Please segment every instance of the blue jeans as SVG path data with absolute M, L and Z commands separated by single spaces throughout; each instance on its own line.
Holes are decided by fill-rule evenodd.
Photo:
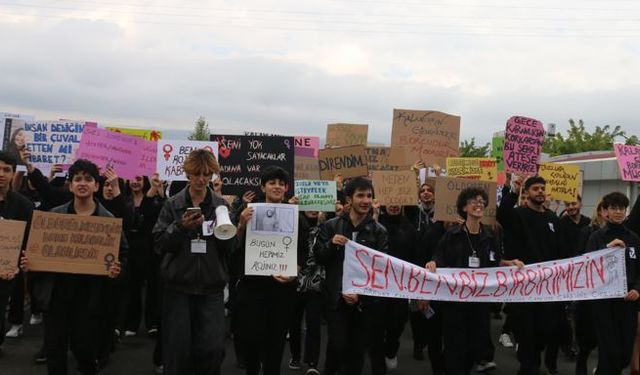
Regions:
M 163 301 L 162 330 L 164 370 L 164 375 L 216 375 L 221 373 L 221 367 L 224 356 L 224 336 L 225 326 L 223 292 L 207 295 L 192 295 L 164 289 Z

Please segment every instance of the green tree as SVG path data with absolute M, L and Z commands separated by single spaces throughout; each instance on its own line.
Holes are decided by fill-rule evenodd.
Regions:
M 577 124 L 573 119 L 569 119 L 570 126 L 565 136 L 559 133 L 554 136 L 547 136 L 543 145 L 543 152 L 550 154 L 552 156 L 592 151 L 608 151 L 613 150 L 613 144 L 620 138 L 624 139 L 625 144 L 630 145 L 638 144 L 638 140 L 637 136 L 627 136 L 627 133 L 619 126 L 611 127 L 611 125 L 597 126 L 593 132 L 586 131 L 583 120 L 578 120 Z
M 209 125 L 203 116 L 200 116 L 194 125 L 194 131 L 190 133 L 188 140 L 206 141 L 210 141 L 210 134 Z
M 487 143 L 483 146 L 475 145 L 475 137 L 473 137 L 469 140 L 464 140 L 460 145 L 459 149 L 460 157 L 486 157 L 489 155 L 491 148 L 491 144 Z

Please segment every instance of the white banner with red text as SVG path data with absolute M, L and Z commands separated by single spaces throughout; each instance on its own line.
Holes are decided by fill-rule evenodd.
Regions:
M 542 302 L 622 298 L 627 293 L 624 249 L 618 248 L 600 250 L 572 258 L 527 265 L 521 269 L 514 267 L 476 268 L 459 269 L 455 268 L 438 268 L 436 273 L 432 273 L 423 268 L 361 245 L 350 240 L 345 247 L 345 255 L 343 267 L 343 293 L 406 299 L 469 302 Z

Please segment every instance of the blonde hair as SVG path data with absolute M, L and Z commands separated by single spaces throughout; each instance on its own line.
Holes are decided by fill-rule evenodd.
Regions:
M 601 216 L 599 213 L 603 208 L 603 201 L 601 197 L 595 207 L 591 217 L 591 224 L 593 225 L 597 225 L 601 228 L 606 222 Z
M 184 163 L 183 167 L 186 174 L 192 175 L 220 173 L 220 167 L 215 157 L 211 151 L 204 149 L 198 149 L 191 152 L 187 157 Z

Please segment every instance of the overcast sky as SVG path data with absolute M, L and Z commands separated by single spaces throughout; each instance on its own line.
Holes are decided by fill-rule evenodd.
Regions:
M 474 137 L 487 142 L 493 131 L 502 130 L 508 116 L 519 114 L 558 124 L 559 131 L 566 128 L 568 118 L 583 118 L 588 127 L 607 124 L 620 125 L 631 134 L 640 134 L 640 22 L 640 2 L 623 0 L 537 1 L 488 0 L 484 1 L 364 0 L 303 1 L 277 0 L 192 1 L 84 0 L 0 0 L 0 111 L 34 114 L 38 119 L 74 118 L 137 127 L 189 130 L 200 114 L 210 122 L 211 128 L 249 130 L 298 135 L 324 135 L 327 122 L 369 123 L 369 141 L 390 143 L 392 108 L 438 110 L 462 116 L 462 138 Z

